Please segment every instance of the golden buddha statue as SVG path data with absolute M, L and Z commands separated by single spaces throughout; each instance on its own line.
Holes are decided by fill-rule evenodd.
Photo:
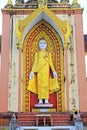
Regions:
M 39 48 L 40 50 L 36 52 L 35 53 L 35 57 L 33 65 L 30 73 L 29 78 L 28 90 L 38 95 L 39 103 L 42 104 L 43 102 L 43 100 L 45 100 L 45 104 L 49 103 L 48 98 L 49 100 L 49 94 L 54 92 L 58 91 L 59 87 L 59 85 L 57 79 L 58 77 L 53 64 L 52 59 L 51 53 L 47 51 L 47 44 L 45 39 L 40 39 L 39 44 Z

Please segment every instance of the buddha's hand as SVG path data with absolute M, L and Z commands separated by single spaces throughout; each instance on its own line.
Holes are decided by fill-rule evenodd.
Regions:
M 57 72 L 55 70 L 53 73 L 53 77 L 56 78 L 58 78 Z
M 29 79 L 32 79 L 34 76 L 34 72 L 31 71 L 29 77 Z

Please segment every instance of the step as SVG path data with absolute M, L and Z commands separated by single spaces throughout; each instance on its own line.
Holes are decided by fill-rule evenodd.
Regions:
M 75 127 L 73 126 L 58 126 L 46 127 L 48 126 L 44 127 L 30 127 L 22 126 L 24 127 L 20 127 L 19 126 L 20 130 L 75 130 Z
M 18 116 L 18 123 L 20 127 L 21 125 L 24 126 L 47 126 L 45 125 L 52 126 L 62 126 L 60 125 L 64 126 L 68 126 L 69 125 L 70 115 L 69 113 L 58 113 L 56 112 L 52 113 L 48 112 L 50 113 L 45 112 L 47 113 L 39 112 L 40 113 L 35 112 L 33 113 L 20 113 L 16 116 Z

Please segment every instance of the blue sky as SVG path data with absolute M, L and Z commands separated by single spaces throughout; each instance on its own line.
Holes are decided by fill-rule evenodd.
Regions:
M 84 8 L 83 17 L 83 30 L 84 34 L 87 34 L 87 0 L 77 0 L 78 2 L 81 6 L 82 7 Z M 2 8 L 6 5 L 8 0 L 0 0 L 0 20 L 1 18 L 0 23 L 0 34 L 2 34 L 2 17 L 1 8 Z M 73 0 L 68 0 L 70 1 L 70 5 L 71 4 Z M 13 4 L 15 3 L 15 0 L 12 0 Z M 23 0 L 26 2 L 28 0 Z M 61 0 L 57 0 L 59 1 Z

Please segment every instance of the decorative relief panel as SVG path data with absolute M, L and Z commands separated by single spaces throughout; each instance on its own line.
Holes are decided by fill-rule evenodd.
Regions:
M 70 39 L 70 43 L 68 47 L 68 65 L 69 79 L 69 97 L 70 109 L 71 111 L 78 110 L 79 110 L 79 105 L 78 90 L 78 81 L 77 66 L 77 62 L 76 57 L 77 59 L 76 54 L 76 45 L 75 36 L 75 32 L 74 19 L 72 15 L 71 17 L 72 23 L 71 21 L 72 27 L 72 34 Z
M 10 51 L 9 66 L 9 82 L 8 97 L 8 111 L 18 111 L 18 81 L 19 83 L 18 79 L 19 75 L 18 76 L 19 69 L 18 71 L 19 67 L 19 50 L 17 48 L 18 40 L 15 34 L 15 27 L 17 22 L 20 18 L 23 19 L 27 16 L 17 15 L 16 16 L 14 15 L 11 19 L 11 38 L 10 43 L 11 41 L 10 46 Z

